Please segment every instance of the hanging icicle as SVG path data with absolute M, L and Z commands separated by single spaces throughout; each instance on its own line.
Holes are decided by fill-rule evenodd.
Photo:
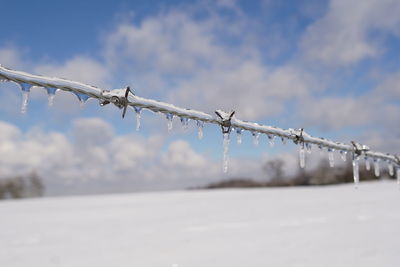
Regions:
M 186 117 L 180 117 L 180 120 L 182 125 L 182 129 L 185 131 L 187 131 L 188 127 L 188 125 L 189 119 Z
M 366 156 L 364 158 L 365 162 L 365 166 L 367 171 L 371 171 L 370 170 L 371 167 L 369 158 Z
M 354 153 L 353 154 L 352 164 L 353 168 L 353 175 L 355 187 L 357 188 L 359 183 L 359 156 Z
M 380 176 L 380 172 L 379 159 L 374 159 L 374 172 L 376 177 L 379 177 Z
M 31 84 L 27 83 L 19 83 L 19 85 L 22 91 L 29 92 L 30 92 L 30 90 L 33 86 Z
M 237 144 L 241 144 L 242 142 L 242 134 L 243 130 L 241 128 L 237 128 L 236 130 Z
M 281 140 L 282 144 L 286 145 L 287 143 L 287 138 L 286 138 L 283 136 L 281 136 Z
M 203 132 L 204 122 L 199 120 L 197 121 L 198 135 L 198 139 L 200 139 L 200 141 L 203 137 Z
M 312 147 L 311 143 L 305 143 L 305 147 L 308 154 L 311 154 L 312 152 Z
M 323 149 L 325 148 L 321 145 L 318 145 L 319 151 L 320 151 L 320 155 L 324 154 L 323 153 Z
M 219 110 L 215 111 L 216 114 L 220 119 L 219 123 L 221 127 L 221 130 L 223 134 L 223 172 L 227 173 L 228 169 L 228 155 L 229 150 L 230 134 L 231 130 L 232 132 L 232 127 L 231 120 L 235 113 L 235 111 L 231 111 L 230 113 L 227 113 L 221 110 Z
M 275 141 L 275 136 L 271 134 L 267 134 L 268 140 L 270 147 L 274 147 Z
M 223 171 L 225 174 L 228 170 L 229 152 L 230 134 L 228 133 L 223 133 Z
M 259 143 L 259 141 L 260 133 L 258 132 L 252 132 L 253 138 L 253 143 L 256 147 Z
M 393 176 L 394 174 L 394 167 L 392 163 L 390 162 L 388 162 L 388 171 L 390 176 Z
M 345 151 L 341 150 L 340 153 L 341 158 L 345 163 L 347 159 L 347 151 Z
M 140 130 L 141 122 L 141 114 L 142 108 L 140 107 L 134 106 L 134 108 L 136 116 L 136 131 L 139 131 Z
M 334 166 L 334 149 L 328 148 L 328 154 L 329 164 L 332 169 Z
M 29 99 L 30 88 L 31 90 L 32 85 L 27 83 L 20 83 L 19 85 L 22 91 L 22 97 L 21 110 L 20 108 L 21 113 L 26 113 Z
M 54 102 L 55 94 L 58 89 L 57 88 L 47 87 L 46 88 L 48 96 L 48 106 L 53 106 Z
M 400 186 L 400 166 L 397 166 L 396 170 L 397 182 L 398 186 Z
M 300 168 L 304 168 L 305 166 L 305 152 L 304 143 L 303 143 L 299 145 L 299 160 Z
M 29 99 L 29 92 L 25 91 L 23 91 L 22 94 L 22 99 L 21 108 L 20 110 L 22 114 L 26 113 Z
M 89 98 L 89 96 L 85 94 L 74 91 L 73 92 L 77 97 L 80 102 L 81 109 L 82 108 L 83 108 L 86 102 Z
M 167 124 L 167 129 L 169 133 L 171 132 L 173 125 L 173 119 L 174 115 L 169 113 L 166 114 Z

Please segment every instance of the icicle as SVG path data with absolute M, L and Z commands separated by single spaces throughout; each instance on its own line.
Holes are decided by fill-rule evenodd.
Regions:
M 304 143 L 302 143 L 301 145 L 300 143 L 299 154 L 299 163 L 301 168 L 304 168 L 305 166 L 305 154 Z
M 22 97 L 21 112 L 22 113 L 26 113 L 28 104 L 29 95 L 29 91 L 23 91 L 22 94 L 23 94 Z
M 306 150 L 308 154 L 311 154 L 312 152 L 312 147 L 311 143 L 305 143 Z
M 225 174 L 228 170 L 228 169 L 229 153 L 228 155 L 229 149 L 230 137 L 229 133 L 224 133 L 223 136 L 223 171 Z
M 380 175 L 379 159 L 374 159 L 374 172 L 376 177 L 379 177 Z
M 57 88 L 46 87 L 46 88 L 48 95 L 48 106 L 53 106 L 54 102 L 55 94 L 57 90 Z
M 330 167 L 334 167 L 334 156 L 333 152 L 334 150 L 330 148 L 328 148 L 328 155 L 329 163 Z
M 341 150 L 340 153 L 341 158 L 345 163 L 347 159 L 347 151 L 345 151 Z
M 267 135 L 270 147 L 274 147 L 275 142 L 274 138 L 275 140 L 275 136 L 270 134 Z
M 322 155 L 323 151 L 323 146 L 322 145 L 318 145 L 318 147 L 320 151 L 320 155 Z
M 253 137 L 253 143 L 256 147 L 259 143 L 259 139 L 260 133 L 256 132 L 254 132 L 252 133 Z
M 28 83 L 21 83 L 19 84 L 20 86 L 22 91 L 29 92 L 30 92 L 30 90 L 32 87 L 32 85 Z
M 352 162 L 353 168 L 353 174 L 355 187 L 357 188 L 359 183 L 359 157 L 355 154 L 353 154 L 353 158 Z
M 365 166 L 367 171 L 370 171 L 370 167 L 371 168 L 369 159 L 366 155 L 364 158 L 365 162 Z
M 400 185 L 400 167 L 399 165 L 396 169 L 397 183 L 399 187 Z
M 237 140 L 237 144 L 241 144 L 242 142 L 242 131 L 244 131 L 240 128 L 237 128 L 236 131 Z
M 392 163 L 390 162 L 388 162 L 388 167 L 389 175 L 392 176 L 394 175 L 394 168 Z
M 51 106 L 49 107 L 53 106 L 54 102 L 55 95 L 53 93 L 52 95 L 48 95 L 48 106 Z
M 141 124 L 141 113 L 142 109 L 143 108 L 134 106 L 134 108 L 136 115 L 136 131 L 139 131 Z
M 286 145 L 287 143 L 287 138 L 286 138 L 282 136 L 281 138 L 282 144 Z
M 204 122 L 199 120 L 197 121 L 198 133 L 198 138 L 201 140 L 203 137 L 203 132 Z
M 26 113 L 29 99 L 29 93 L 32 86 L 31 84 L 25 83 L 21 83 L 18 85 L 20 85 L 22 92 L 22 98 L 21 109 L 21 113 Z
M 182 127 L 185 132 L 188 128 L 188 123 L 189 119 L 186 117 L 180 117 L 180 119 L 182 126 Z
M 81 108 L 83 108 L 85 103 L 89 98 L 89 96 L 85 94 L 73 91 L 73 92 L 78 98 L 79 99 Z
M 168 113 L 166 114 L 167 122 L 167 126 L 168 132 L 171 132 L 173 124 L 173 116 L 175 115 Z

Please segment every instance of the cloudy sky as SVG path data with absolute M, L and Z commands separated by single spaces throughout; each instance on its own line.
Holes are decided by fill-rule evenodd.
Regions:
M 1 6 L 0 65 L 37 74 L 63 77 L 110 89 L 131 86 L 138 95 L 212 113 L 216 109 L 235 110 L 238 118 L 285 128 L 305 128 L 308 133 L 345 142 L 357 140 L 384 152 L 399 153 L 400 135 L 400 15 L 400 2 L 396 0 L 361 0 L 237 1 L 232 0 L 206 1 L 7 1 Z M 222 139 L 218 127 L 206 126 L 204 140 L 198 140 L 194 123 L 186 133 L 181 128 L 178 120 L 174 122 L 174 130 L 168 135 L 165 119 L 149 112 L 143 114 L 141 130 L 135 132 L 135 117 L 132 111 L 123 121 L 119 110 L 110 106 L 101 108 L 95 100 L 89 100 L 82 109 L 75 96 L 69 93 L 58 92 L 53 108 L 47 107 L 47 96 L 42 88 L 32 88 L 28 112 L 23 115 L 19 114 L 21 93 L 15 84 L 1 83 L 0 91 L 0 176 L 6 177 L 16 173 L 23 174 L 35 170 L 47 181 L 50 194 L 119 191 L 172 189 L 198 185 L 230 177 L 263 177 L 261 164 L 271 158 L 280 157 L 285 159 L 288 172 L 295 170 L 297 153 L 295 145 L 268 147 L 266 137 L 262 137 L 259 147 L 253 147 L 250 134 L 245 135 L 243 145 L 231 144 L 229 174 L 221 173 Z

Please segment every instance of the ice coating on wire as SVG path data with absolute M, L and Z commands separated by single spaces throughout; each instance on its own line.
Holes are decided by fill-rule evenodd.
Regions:
M 82 104 L 89 97 L 97 99 L 106 102 L 116 104 L 116 99 L 122 98 L 126 89 L 118 89 L 108 90 L 78 82 L 59 78 L 41 76 L 13 70 L 0 66 L 0 80 L 4 80 L 18 83 L 28 87 L 35 86 L 46 88 L 56 88 L 57 90 L 70 91 L 79 96 Z M 144 108 L 156 112 L 160 112 L 166 114 L 170 114 L 174 116 L 183 117 L 205 123 L 220 124 L 220 120 L 212 115 L 199 111 L 177 107 L 171 104 L 149 99 L 143 98 L 130 93 L 127 97 L 127 105 L 143 109 Z M 240 120 L 233 117 L 231 123 L 233 128 L 243 130 L 280 137 L 285 142 L 287 139 L 296 140 L 296 136 L 293 133 L 293 129 L 283 129 Z M 321 147 L 329 148 L 333 150 L 348 152 L 352 153 L 356 151 L 353 145 L 333 141 L 322 138 L 314 137 L 303 131 L 302 137 L 305 144 L 312 144 Z M 361 153 L 369 158 L 385 160 L 396 166 L 396 170 L 400 165 L 400 160 L 394 155 L 368 150 Z M 27 104 L 27 93 L 24 99 Z M 24 92 L 30 91 L 22 88 Z M 23 105 L 25 111 L 27 105 Z

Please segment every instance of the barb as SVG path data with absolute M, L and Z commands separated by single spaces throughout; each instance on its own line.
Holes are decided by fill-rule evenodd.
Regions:
M 234 127 L 238 134 L 245 130 L 253 133 L 264 134 L 270 138 L 278 135 L 282 140 L 289 139 L 302 146 L 310 147 L 314 145 L 327 148 L 329 152 L 336 151 L 343 153 L 349 152 L 358 157 L 362 155 L 366 158 L 380 159 L 396 166 L 400 170 L 400 160 L 398 156 L 369 150 L 367 146 L 359 144 L 353 141 L 348 144 L 333 141 L 322 138 L 314 137 L 305 132 L 303 128 L 297 130 L 293 129 L 283 129 L 240 120 L 235 117 L 235 112 L 226 113 L 220 110 L 216 110 L 216 117 L 206 113 L 199 111 L 177 107 L 171 104 L 150 99 L 143 98 L 134 94 L 129 88 L 108 90 L 66 79 L 41 76 L 13 70 L 4 67 L 0 65 L 0 80 L 4 80 L 14 82 L 20 85 L 23 92 L 26 96 L 24 107 L 26 109 L 27 99 L 27 95 L 32 86 L 42 87 L 54 96 L 56 89 L 74 92 L 82 103 L 90 97 L 98 99 L 101 106 L 111 103 L 124 110 L 122 115 L 124 118 L 127 106 L 132 106 L 138 115 L 142 109 L 148 109 L 154 112 L 160 112 L 165 114 L 172 118 L 175 116 L 180 117 L 186 126 L 189 119 L 197 121 L 202 128 L 204 123 L 216 124 L 220 126 L 224 135 L 229 134 Z

